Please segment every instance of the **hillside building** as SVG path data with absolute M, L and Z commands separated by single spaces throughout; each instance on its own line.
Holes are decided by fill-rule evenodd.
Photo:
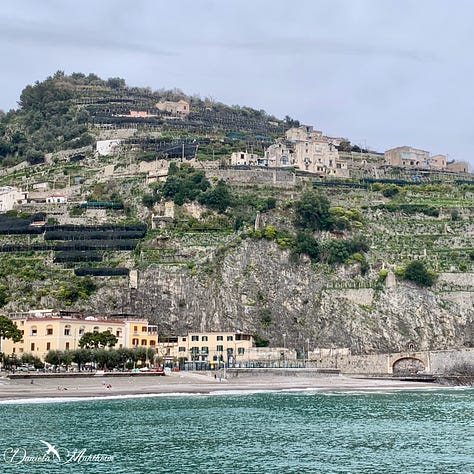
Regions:
M 414 167 L 412 168 L 428 167 L 430 162 L 430 155 L 429 151 L 418 149 L 408 146 L 402 146 L 387 150 L 384 153 L 384 162 L 386 165 L 403 168 L 407 168 Z
M 469 165 L 467 162 L 459 161 L 454 161 L 447 163 L 446 168 L 449 171 L 456 172 L 465 173 L 469 172 Z
M 17 204 L 25 202 L 29 193 L 20 191 L 18 188 L 10 186 L 4 186 L 0 188 L 0 212 L 6 212 L 13 209 Z
M 268 160 L 253 153 L 243 152 L 232 152 L 230 161 L 232 166 L 268 166 Z
M 469 168 L 468 162 L 454 161 L 448 163 L 446 155 L 438 154 L 430 156 L 430 152 L 425 150 L 418 149 L 408 146 L 402 146 L 387 150 L 384 153 L 384 164 L 390 166 L 404 168 L 442 170 L 457 172 L 468 172 Z
M 156 104 L 155 105 L 157 109 L 163 112 L 167 112 L 173 115 L 188 115 L 190 111 L 190 106 L 188 102 L 184 100 L 180 100 L 178 101 L 161 101 Z
M 268 161 L 268 166 L 283 167 L 291 166 L 299 170 L 322 175 L 330 175 L 340 177 L 348 177 L 349 173 L 346 160 L 340 158 L 337 146 L 341 140 L 324 136 L 321 131 L 314 130 L 312 126 L 302 126 L 289 129 L 286 133 L 284 140 L 280 140 L 276 143 L 268 147 L 265 153 L 265 157 Z
M 115 140 L 101 140 L 96 142 L 96 151 L 99 156 L 107 156 L 116 153 L 121 142 L 121 140 L 117 139 L 113 139 Z

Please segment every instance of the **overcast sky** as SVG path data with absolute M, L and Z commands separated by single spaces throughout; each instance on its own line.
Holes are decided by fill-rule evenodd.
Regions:
M 43 79 L 57 71 L 95 73 L 103 78 L 122 77 L 132 86 L 149 86 L 153 89 L 178 87 L 187 93 L 213 97 L 219 101 L 262 109 L 280 118 L 289 115 L 332 136 L 341 136 L 378 151 L 401 145 L 409 145 L 436 153 L 446 153 L 449 159 L 469 161 L 474 167 L 474 134 L 471 118 L 474 112 L 474 1 L 469 0 L 102 0 L 5 0 L 0 3 L 0 54 L 2 59 L 0 109 L 16 108 L 21 90 L 27 85 Z

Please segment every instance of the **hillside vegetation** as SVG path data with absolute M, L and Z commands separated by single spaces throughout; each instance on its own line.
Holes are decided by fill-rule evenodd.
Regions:
M 161 332 L 174 333 L 194 329 L 246 331 L 271 344 L 287 343 L 303 348 L 308 340 L 316 347 L 349 347 L 356 352 L 474 345 L 474 250 L 473 239 L 474 181 L 467 175 L 462 181 L 450 175 L 415 183 L 397 169 L 397 179 L 365 179 L 331 180 L 299 176 L 292 171 L 252 170 L 222 170 L 218 160 L 234 151 L 248 149 L 261 150 L 295 122 L 289 117 L 282 121 L 249 107 L 228 106 L 175 91 L 158 91 L 129 87 L 119 78 L 103 80 L 94 75 L 73 74 L 69 76 L 60 72 L 23 90 L 18 109 L 7 113 L 0 120 L 1 186 L 15 186 L 29 192 L 29 200 L 0 216 L 0 304 L 5 312 L 52 307 L 91 312 L 140 314 L 158 323 Z M 172 117 L 155 109 L 157 101 L 185 99 L 192 105 L 187 117 Z M 93 146 L 98 139 L 122 138 L 123 144 L 115 154 L 98 156 Z M 68 196 L 67 203 L 45 203 L 45 196 L 60 193 Z M 154 117 L 138 118 L 125 116 L 132 109 L 148 111 Z M 164 152 L 164 146 L 178 143 L 178 153 Z M 135 271 L 138 285 L 131 285 Z M 149 179 L 156 172 L 162 179 Z

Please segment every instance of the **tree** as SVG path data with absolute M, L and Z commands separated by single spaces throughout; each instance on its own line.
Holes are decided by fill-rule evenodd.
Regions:
M 308 255 L 311 259 L 315 261 L 319 261 L 320 255 L 320 248 L 318 243 L 311 234 L 304 232 L 298 232 L 295 239 L 294 243 L 292 247 L 292 253 L 296 255 L 304 254 Z
M 403 275 L 405 280 L 408 280 L 422 286 L 431 286 L 435 283 L 436 279 L 436 275 L 433 271 L 429 270 L 425 267 L 424 263 L 418 260 L 416 260 L 409 263 L 406 267 Z
M 345 139 L 343 140 L 341 140 L 341 141 L 338 147 L 337 147 L 339 151 L 346 152 L 351 152 L 351 144 L 349 140 Z
M 0 338 L 10 339 L 14 342 L 19 342 L 22 338 L 22 333 L 13 322 L 13 321 L 8 318 L 4 316 L 0 315 Z
M 61 351 L 51 350 L 49 350 L 44 359 L 46 363 L 47 363 L 54 366 L 55 371 L 57 367 L 61 365 L 61 361 L 62 353 Z
M 82 348 L 72 352 L 72 359 L 78 366 L 78 370 L 81 371 L 81 369 L 87 362 L 91 362 L 92 360 L 92 354 L 90 350 L 88 349 Z
M 330 230 L 331 226 L 331 220 L 329 211 L 330 203 L 327 197 L 313 190 L 305 191 L 300 200 L 295 202 L 294 207 L 296 216 L 295 217 L 295 226 L 299 228 L 311 231 L 322 230 Z
M 163 187 L 162 191 L 165 198 L 173 199 L 174 203 L 181 206 L 184 202 L 196 200 L 199 195 L 205 191 L 211 186 L 207 179 L 203 170 L 196 170 L 190 165 L 185 163 L 179 168 L 172 162 L 170 166 L 167 179 Z
M 231 203 L 231 197 L 228 188 L 226 184 L 223 180 L 219 180 L 214 188 L 208 190 L 203 194 L 201 196 L 199 200 L 200 203 L 205 205 L 210 208 L 216 210 L 221 213 L 223 213 Z
M 105 331 L 101 333 L 97 332 L 85 332 L 79 341 L 79 347 L 82 348 L 93 349 L 91 348 L 97 349 L 100 347 L 113 347 L 118 341 L 117 337 L 109 331 Z
M 42 368 L 43 364 L 39 357 L 37 357 L 29 353 L 23 353 L 20 358 L 22 363 L 25 364 L 32 365 L 37 369 Z

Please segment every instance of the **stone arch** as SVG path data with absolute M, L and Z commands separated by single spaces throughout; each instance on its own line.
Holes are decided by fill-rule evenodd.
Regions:
M 392 373 L 395 375 L 414 375 L 425 371 L 427 367 L 424 361 L 420 358 L 412 356 L 405 356 L 397 359 L 393 362 L 392 367 Z

